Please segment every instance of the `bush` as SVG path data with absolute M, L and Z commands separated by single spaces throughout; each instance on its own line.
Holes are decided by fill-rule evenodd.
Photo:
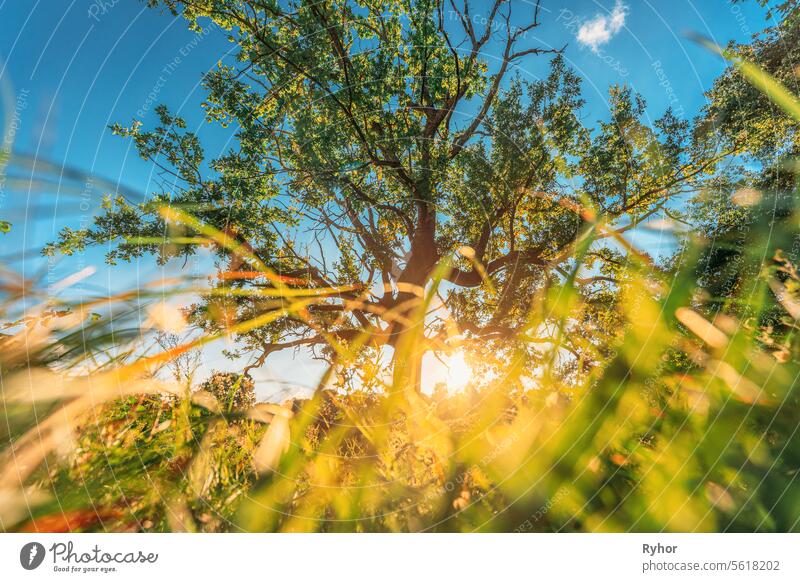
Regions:
M 224 411 L 240 411 L 251 407 L 256 403 L 255 384 L 249 374 L 242 375 L 231 372 L 214 372 L 209 378 L 200 385 L 200 389 L 207 391 L 217 398 Z

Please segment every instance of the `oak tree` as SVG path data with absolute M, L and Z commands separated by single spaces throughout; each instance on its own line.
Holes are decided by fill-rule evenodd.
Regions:
M 217 244 L 221 275 L 216 290 L 193 308 L 194 322 L 207 331 L 219 330 L 276 308 L 276 301 L 224 290 L 292 288 L 341 289 L 329 299 L 237 335 L 236 356 L 254 357 L 245 372 L 281 349 L 307 348 L 320 357 L 335 359 L 331 341 L 356 346 L 362 360 L 392 351 L 409 330 L 410 314 L 433 281 L 438 263 L 450 260 L 413 356 L 452 349 L 452 337 L 487 365 L 507 365 L 512 359 L 528 371 L 551 348 L 565 355 L 565 369 L 585 370 L 601 359 L 600 346 L 616 332 L 615 300 L 625 278 L 625 250 L 611 241 L 662 212 L 670 212 L 669 200 L 697 188 L 719 159 L 740 147 L 735 139 L 721 147 L 704 130 L 669 112 L 649 122 L 643 98 L 624 85 L 609 88 L 606 119 L 587 125 L 579 77 L 566 65 L 561 46 L 541 45 L 532 32 L 548 23 L 539 4 L 496 0 L 479 4 L 449 0 L 165 0 L 162 4 L 183 15 L 192 28 L 220 26 L 236 45 L 236 61 L 221 63 L 205 76 L 205 117 L 234 131 L 233 147 L 212 159 L 182 118 L 160 105 L 156 127 L 114 125 L 114 132 L 134 140 L 141 156 L 157 165 L 171 179 L 144 204 L 109 197 L 103 214 L 88 229 L 64 231 L 50 250 L 68 252 L 88 244 L 117 243 L 107 256 L 111 263 L 153 254 L 162 262 L 196 253 L 197 247 L 160 241 L 175 231 L 158 209 L 165 205 L 181 209 L 234 240 L 241 253 Z M 558 333 L 554 315 L 530 318 L 531 299 L 570 278 L 584 306 Z M 525 80 L 514 71 L 539 69 L 547 59 L 548 72 L 535 80 Z M 594 236 L 577 271 L 575 252 L 589 232 Z M 280 278 L 251 278 L 255 260 Z M 419 388 L 419 364 L 412 363 L 410 381 Z

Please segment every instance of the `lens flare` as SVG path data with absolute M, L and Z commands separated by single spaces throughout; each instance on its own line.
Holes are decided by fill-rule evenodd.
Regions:
M 447 372 L 446 377 L 447 388 L 450 392 L 463 390 L 472 378 L 473 372 L 466 360 L 463 351 L 459 350 L 450 356 L 446 363 Z

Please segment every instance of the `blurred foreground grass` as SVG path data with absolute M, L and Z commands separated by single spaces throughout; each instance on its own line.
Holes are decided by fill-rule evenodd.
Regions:
M 697 285 L 701 243 L 687 243 L 676 268 L 658 268 L 632 247 L 617 309 L 623 324 L 610 344 L 596 347 L 605 362 L 577 384 L 560 382 L 555 356 L 538 373 L 535 387 L 519 383 L 523 369 L 509 369 L 484 386 L 426 396 L 408 388 L 405 374 L 395 374 L 382 390 L 344 389 L 329 375 L 313 398 L 277 404 L 254 403 L 249 377 L 219 374 L 197 390 L 157 372 L 203 344 L 293 310 L 302 317 L 305 306 L 324 300 L 326 293 L 278 286 L 272 309 L 221 334 L 172 343 L 157 355 L 144 355 L 134 347 L 138 333 L 111 335 L 104 318 L 94 317 L 92 307 L 44 302 L 23 319 L 13 319 L 20 301 L 36 291 L 8 273 L 3 281 L 2 392 L 0 523 L 5 531 L 791 531 L 800 530 L 800 459 L 797 320 L 800 316 L 800 275 L 781 250 L 791 245 L 799 218 L 794 195 L 764 193 L 760 202 L 770 220 L 754 227 L 744 255 L 759 274 L 738 297 L 716 298 Z M 580 263 L 580 248 L 573 274 L 533 302 L 529 330 L 546 315 L 566 322 L 581 315 L 581 299 L 571 284 Z M 398 346 L 410 368 L 418 364 L 415 347 L 421 339 L 411 331 Z M 355 347 L 332 341 L 344 370 Z M 583 234 L 583 249 L 604 226 L 597 218 Z M 420 298 L 415 317 L 423 318 L 436 285 Z M 153 290 L 157 294 L 187 292 L 193 284 L 176 280 L 174 288 Z

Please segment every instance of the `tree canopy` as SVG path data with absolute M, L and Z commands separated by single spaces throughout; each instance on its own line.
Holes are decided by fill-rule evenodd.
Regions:
M 221 271 L 216 292 L 193 308 L 193 321 L 205 329 L 220 329 L 277 307 L 259 297 L 224 293 L 225 289 L 295 287 L 339 290 L 330 300 L 238 335 L 238 355 L 250 354 L 260 366 L 274 351 L 305 346 L 326 359 L 335 359 L 332 341 L 356 346 L 364 358 L 398 342 L 409 328 L 409 314 L 435 276 L 436 265 L 448 260 L 432 315 L 426 318 L 422 351 L 451 349 L 452 340 L 485 354 L 485 363 L 507 363 L 510 356 L 532 362 L 543 356 L 541 346 L 558 344 L 574 365 L 588 369 L 599 360 L 599 339 L 616 333 L 615 298 L 625 279 L 625 251 L 611 241 L 660 212 L 670 212 L 670 199 L 696 190 L 721 158 L 742 150 L 743 141 L 734 129 L 720 142 L 704 123 L 693 124 L 667 111 L 651 124 L 645 117 L 645 100 L 624 85 L 609 88 L 607 118 L 586 124 L 579 77 L 565 64 L 561 47 L 537 46 L 526 33 L 544 25 L 539 5 L 523 7 L 506 0 L 493 0 L 479 28 L 467 2 L 373 0 L 317 2 L 166 1 L 166 6 L 184 16 L 193 28 L 220 26 L 237 46 L 236 63 L 222 63 L 204 77 L 206 118 L 234 130 L 235 146 L 212 160 L 182 118 L 159 105 L 157 127 L 114 125 L 115 133 L 133 139 L 140 154 L 170 175 L 169 186 L 141 205 L 109 196 L 103 212 L 87 230 L 65 230 L 47 252 L 71 252 L 88 244 L 119 243 L 107 254 L 110 263 L 153 254 L 161 261 L 196 253 L 196 246 L 170 243 L 172 237 L 198 230 L 168 222 L 160 208 L 179 208 L 233 240 L 236 245 L 215 245 Z M 574 279 L 584 300 L 584 312 L 570 321 L 570 333 L 556 337 L 547 317 L 532 324 L 529 312 L 531 298 L 561 284 L 567 278 Z M 539 80 L 524 80 L 513 70 L 532 60 L 548 59 L 550 71 Z M 605 224 L 586 249 L 581 272 L 573 272 L 577 250 L 585 239 L 587 218 Z M 267 279 L 253 274 L 255 261 L 277 276 Z M 724 104 L 710 107 L 709 116 L 718 115 Z

